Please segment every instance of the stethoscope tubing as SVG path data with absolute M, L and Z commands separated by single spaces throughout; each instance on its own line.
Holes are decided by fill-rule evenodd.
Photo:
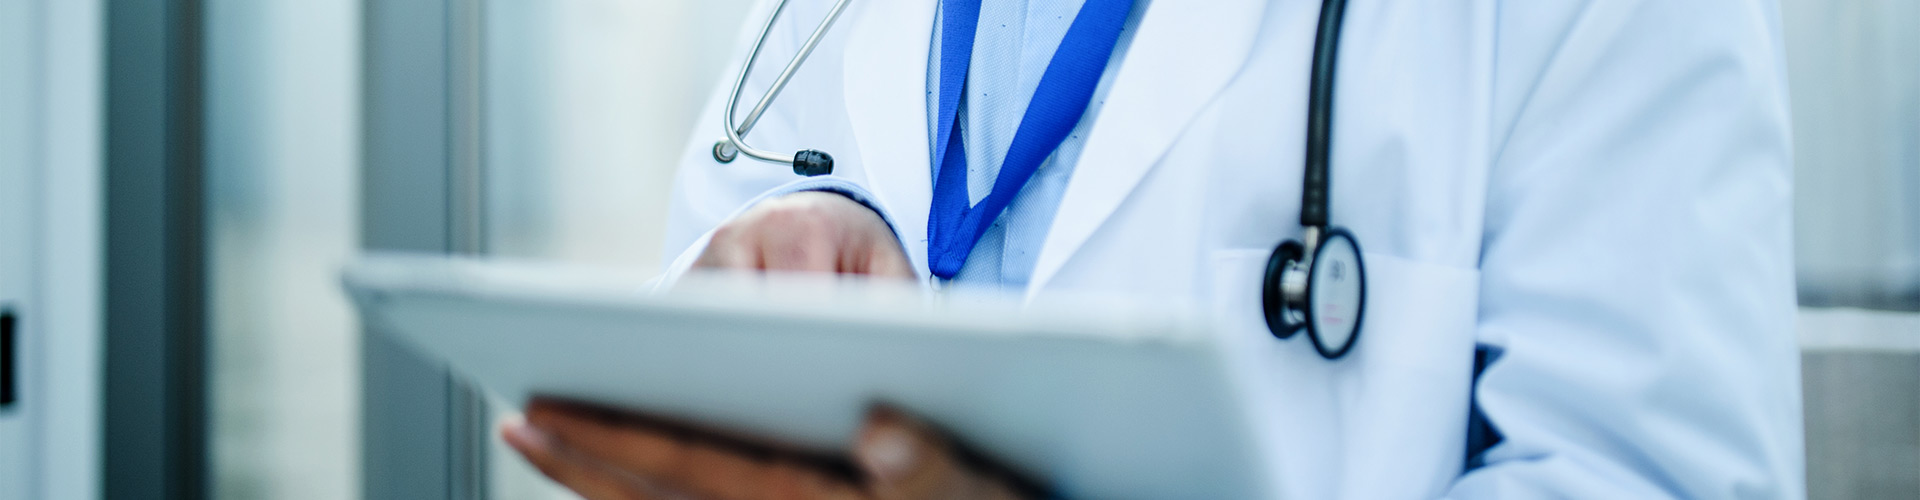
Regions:
M 760 33 L 732 87 L 725 108 L 725 143 L 716 146 L 715 157 L 730 160 L 733 156 L 727 147 L 761 161 L 791 164 L 795 162 L 795 155 L 778 153 L 755 148 L 745 142 L 744 136 L 748 134 L 830 30 L 852 0 L 839 0 L 832 8 L 825 19 L 808 38 L 796 55 L 777 77 L 765 95 L 758 101 L 745 120 L 736 126 L 736 110 L 738 101 L 760 53 L 787 4 L 788 0 L 780 0 L 762 28 Z
M 1324 228 L 1330 224 L 1330 167 L 1331 139 L 1337 55 L 1346 0 L 1323 0 L 1318 29 L 1317 28 L 1310 78 L 1306 155 L 1304 168 L 1300 225 L 1310 228 Z M 1314 246 L 1311 239 L 1307 250 L 1310 257 Z

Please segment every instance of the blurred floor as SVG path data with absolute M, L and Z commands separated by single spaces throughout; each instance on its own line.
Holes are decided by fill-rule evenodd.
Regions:
M 1875 312 L 1843 309 L 1803 309 L 1799 323 L 1803 354 L 1803 390 L 1809 499 L 1835 499 L 1920 498 L 1920 314 Z
M 1920 353 L 1876 352 L 1810 352 L 1803 355 L 1808 472 L 1810 499 L 1920 498 L 1920 388 Z

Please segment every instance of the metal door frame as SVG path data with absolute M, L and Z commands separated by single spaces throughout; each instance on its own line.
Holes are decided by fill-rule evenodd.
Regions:
M 208 493 L 205 362 L 206 357 L 206 308 L 203 173 L 202 0 L 105 0 L 104 275 L 104 318 L 103 495 L 109 498 L 205 498 Z
M 364 3 L 362 232 L 364 250 L 477 255 L 485 253 L 483 182 L 481 159 L 481 46 L 482 0 L 431 0 L 388 2 L 370 0 Z M 369 329 L 363 337 L 363 492 L 368 499 L 486 498 L 486 452 L 491 427 L 484 398 L 478 390 L 389 337 Z

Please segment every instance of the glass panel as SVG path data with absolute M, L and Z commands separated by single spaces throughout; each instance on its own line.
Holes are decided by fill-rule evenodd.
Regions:
M 1920 64 L 1920 31 L 1911 27 L 1920 16 L 1920 4 L 1909 0 L 1785 0 L 1781 3 L 1795 136 L 1796 254 L 1801 304 L 1797 333 L 1801 342 L 1807 483 L 1809 498 L 1912 497 L 1920 488 L 1920 452 L 1915 440 L 1920 424 L 1920 396 L 1912 389 L 1920 362 L 1914 335 L 1920 334 L 1920 314 L 1856 310 L 1862 308 L 1920 311 Z
M 1796 245 L 1802 303 L 1817 306 L 1855 306 L 1920 311 L 1920 63 L 1920 31 L 1911 27 L 1920 16 L 1920 3 L 1903 0 L 1788 0 L 1782 3 L 1796 145 Z
M 337 499 L 359 497 L 359 329 L 339 285 L 339 269 L 359 249 L 359 0 L 209 0 L 206 4 L 207 155 L 211 365 L 209 374 L 212 487 L 217 498 Z

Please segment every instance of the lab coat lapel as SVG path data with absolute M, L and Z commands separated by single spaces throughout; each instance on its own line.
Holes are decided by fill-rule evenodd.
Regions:
M 871 191 L 891 214 L 909 258 L 924 277 L 927 273 L 926 240 L 932 185 L 925 89 L 935 1 L 884 0 L 861 3 L 846 50 L 843 79 L 844 99 Z
M 1160 0 L 1150 3 L 1090 133 L 1088 141 L 1066 189 L 1027 290 L 1029 298 L 1042 289 L 1116 209 L 1154 165 L 1160 162 L 1183 129 L 1226 85 L 1245 63 L 1263 19 L 1265 1 L 1257 0 Z

